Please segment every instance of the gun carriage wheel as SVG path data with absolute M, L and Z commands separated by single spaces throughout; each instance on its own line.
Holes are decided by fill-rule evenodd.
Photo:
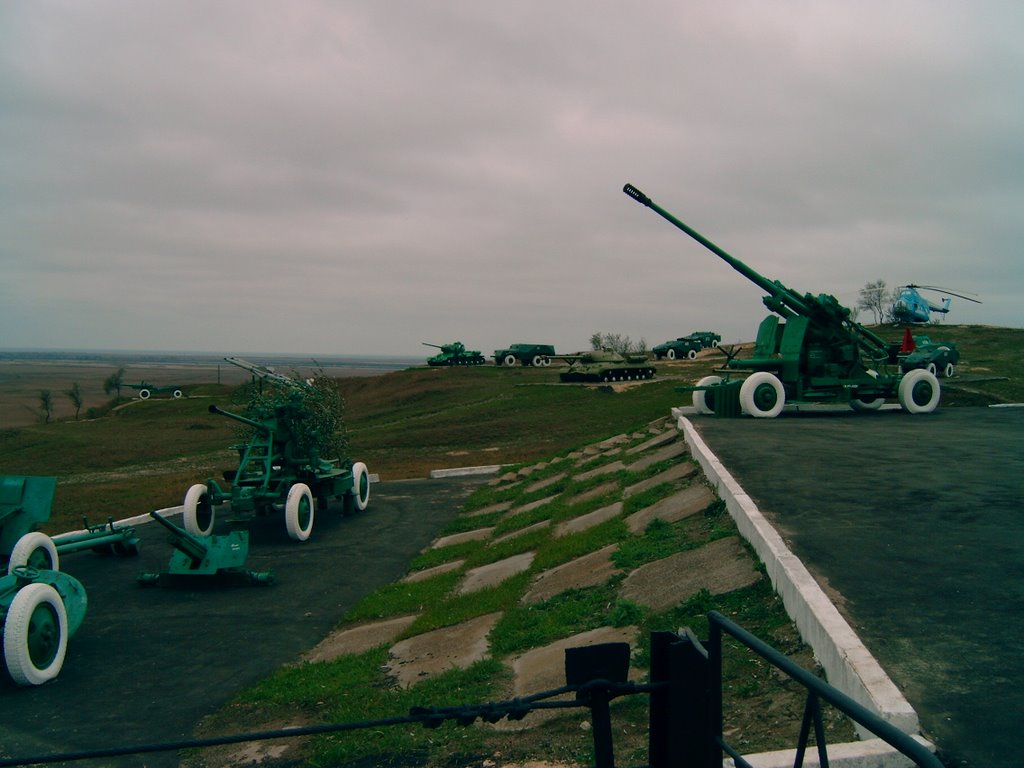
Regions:
M 757 371 L 750 375 L 742 384 L 740 390 L 740 403 L 744 412 L 756 418 L 775 418 L 782 412 L 785 402 L 785 392 L 781 381 L 773 374 L 767 371 Z
M 195 536 L 205 537 L 211 535 L 214 528 L 216 515 L 206 485 L 202 484 L 194 484 L 187 490 L 183 505 L 183 524 L 186 531 Z
M 354 462 L 352 469 L 352 490 L 344 495 L 344 514 L 349 514 L 367 509 L 370 495 L 370 487 L 367 466 L 362 462 Z
M 290 488 L 287 497 L 285 507 L 285 521 L 288 534 L 293 540 L 304 541 L 308 539 L 312 531 L 314 519 L 314 509 L 312 493 L 308 485 L 301 483 L 295 483 Z
M 9 574 L 13 573 L 16 568 L 25 566 L 39 570 L 59 570 L 59 561 L 58 552 L 55 544 L 51 538 L 42 532 L 34 531 L 21 536 L 15 544 L 9 557 L 8 570 Z
M 921 369 L 914 369 L 905 375 L 899 383 L 898 392 L 898 399 L 902 408 L 909 413 L 914 414 L 930 413 L 936 409 L 940 398 L 940 388 L 937 378 L 927 370 Z
M 65 656 L 68 637 L 68 623 L 67 612 L 58 591 L 50 584 L 35 582 L 25 586 L 18 591 L 8 609 L 3 629 L 4 660 L 11 678 L 19 685 L 39 685 L 56 677 L 61 670 Z M 27 576 L 34 569 L 23 569 Z
M 714 413 L 714 392 L 702 389 L 697 389 L 692 394 L 692 405 L 697 413 L 706 415 Z M 696 387 L 706 387 L 720 384 L 723 379 L 719 376 L 712 375 L 701 378 L 697 383 Z

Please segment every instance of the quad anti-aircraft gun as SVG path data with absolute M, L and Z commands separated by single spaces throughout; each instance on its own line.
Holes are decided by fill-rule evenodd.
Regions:
M 193 536 L 211 536 L 215 523 L 215 508 L 230 504 L 231 523 L 242 523 L 283 509 L 287 533 L 293 540 L 304 541 L 311 535 L 315 510 L 326 511 L 331 498 L 341 499 L 344 513 L 364 510 L 368 505 L 370 490 L 366 464 L 346 458 L 323 456 L 335 446 L 333 432 L 341 425 L 335 422 L 325 395 L 310 382 L 291 378 L 238 358 L 225 358 L 229 362 L 250 371 L 261 386 L 268 384 L 275 394 L 255 399 L 246 417 L 211 405 L 210 412 L 226 416 L 251 428 L 251 436 L 246 443 L 233 446 L 239 455 L 238 467 L 223 474 L 230 488 L 224 489 L 212 478 L 188 488 L 183 505 L 184 529 Z
M 940 396 L 939 380 L 927 370 L 915 369 L 902 374 L 899 369 L 899 345 L 889 343 L 851 319 L 851 312 L 830 295 L 799 294 L 778 281 L 769 281 L 653 202 L 650 198 L 629 183 L 622 190 L 633 199 L 651 209 L 728 263 L 732 268 L 767 292 L 763 302 L 772 313 L 760 323 L 752 356 L 741 359 L 729 351 L 722 376 L 705 376 L 692 389 L 694 406 L 698 412 L 737 415 L 742 412 L 758 418 L 778 417 L 786 403 L 847 403 L 855 410 L 877 410 L 887 398 L 895 398 L 908 413 L 928 413 L 936 410 Z

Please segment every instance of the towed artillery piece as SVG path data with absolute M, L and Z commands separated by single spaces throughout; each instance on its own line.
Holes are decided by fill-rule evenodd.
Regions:
M 440 353 L 428 358 L 427 363 L 431 367 L 452 366 L 473 366 L 485 364 L 486 359 L 479 350 L 467 350 L 464 344 L 459 340 L 448 344 L 439 345 L 423 342 L 423 345 L 440 349 Z
M 622 354 L 609 350 L 581 351 L 571 355 L 554 355 L 553 359 L 562 359 L 569 363 L 568 369 L 559 373 L 561 382 L 588 383 L 635 381 L 653 378 L 656 374 L 656 368 L 649 363 L 647 354 Z
M 12 680 L 19 685 L 40 685 L 56 677 L 62 669 L 68 640 L 77 631 L 85 617 L 87 605 L 87 596 L 83 584 L 73 577 L 56 569 L 39 569 L 26 565 L 16 565 L 5 575 L 0 577 L 0 623 L 3 627 L 3 655 L 6 668 Z
M 211 404 L 208 411 L 236 420 L 252 429 L 248 442 L 231 446 L 239 455 L 238 468 L 224 472 L 224 480 L 231 485 L 225 490 L 212 477 L 203 484 L 194 484 L 187 490 L 183 504 L 183 525 L 188 534 L 203 537 L 212 535 L 216 521 L 216 507 L 230 504 L 230 523 L 245 523 L 257 517 L 283 510 L 288 535 L 299 542 L 308 539 L 312 531 L 315 509 L 326 511 L 331 498 L 341 499 L 345 514 L 366 509 L 370 494 L 368 470 L 364 463 L 345 458 L 325 459 L 322 454 L 325 450 L 338 451 L 334 433 L 338 426 L 321 392 L 308 381 L 298 381 L 237 358 L 225 358 L 230 362 L 251 371 L 258 380 L 283 387 L 283 393 L 269 399 L 260 397 L 250 408 L 255 418 L 234 413 Z
M 147 383 L 144 380 L 136 384 L 126 384 L 125 386 L 138 391 L 138 395 L 141 400 L 146 400 L 155 394 L 170 393 L 174 399 L 180 399 L 183 395 L 183 391 L 177 386 L 172 385 L 160 387 Z
M 650 208 L 730 265 L 734 269 L 768 293 L 762 300 L 772 313 L 760 323 L 752 357 L 739 359 L 735 353 L 728 353 L 722 376 L 703 377 L 692 387 L 680 389 L 693 392 L 693 405 L 698 412 L 737 416 L 741 412 L 761 419 L 779 416 L 786 403 L 845 403 L 858 412 L 879 409 L 887 398 L 896 398 L 905 411 L 916 414 L 934 412 L 941 394 L 938 379 L 927 370 L 918 369 L 903 373 L 899 370 L 899 344 L 891 344 L 851 319 L 851 312 L 830 295 L 799 294 L 778 281 L 768 280 L 653 202 L 650 198 L 629 183 L 622 189 L 629 197 Z
M 194 536 L 170 522 L 153 510 L 149 515 L 171 533 L 170 543 L 174 549 L 167 571 L 159 573 L 140 573 L 136 580 L 141 586 L 172 585 L 177 583 L 192 584 L 198 578 L 214 577 L 226 582 L 253 585 L 271 585 L 277 581 L 273 571 L 255 572 L 244 568 L 249 548 L 248 531 L 233 530 L 224 535 L 214 535 L 207 537 Z
M 0 558 L 7 558 L 9 569 L 23 564 L 37 569 L 58 570 L 58 555 L 89 549 L 101 554 L 138 555 L 139 540 L 132 526 L 114 523 L 111 518 L 106 524 L 91 525 L 84 519 L 84 530 L 65 533 L 50 537 L 37 529 L 49 520 L 57 478 L 44 476 L 0 476 Z

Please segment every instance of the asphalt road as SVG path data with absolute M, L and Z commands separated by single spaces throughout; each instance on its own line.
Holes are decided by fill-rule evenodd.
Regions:
M 38 755 L 123 746 L 172 742 L 189 738 L 197 721 L 219 709 L 232 694 L 298 657 L 328 634 L 344 613 L 368 593 L 403 576 L 411 561 L 453 517 L 480 479 L 455 478 L 373 484 L 368 510 L 343 518 L 339 507 L 316 517 L 311 539 L 299 544 L 285 534 L 283 516 L 258 519 L 251 528 L 247 568 L 258 571 L 273 570 L 278 578 L 274 586 L 163 588 L 137 586 L 136 575 L 141 571 L 166 571 L 170 557 L 169 533 L 153 522 L 136 528 L 144 543 L 136 558 L 102 557 L 88 551 L 64 556 L 60 567 L 84 583 L 90 600 L 85 622 L 69 642 L 64 668 L 56 681 L 35 688 L 17 688 L 7 680 L 0 681 L 0 757 Z M 178 766 L 176 753 L 166 752 L 115 760 L 77 762 L 78 766 Z
M 1024 621 L 1024 408 L 942 408 L 929 416 L 910 416 L 901 412 L 788 414 L 774 420 L 690 418 L 706 442 L 762 509 L 817 579 L 842 596 L 837 605 L 919 714 L 924 732 L 938 745 L 948 765 L 978 767 L 1020 764 L 1024 750 L 1024 654 L 1021 650 Z

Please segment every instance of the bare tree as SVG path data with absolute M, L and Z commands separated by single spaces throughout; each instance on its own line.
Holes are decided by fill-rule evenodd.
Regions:
M 609 350 L 620 354 L 641 353 L 646 351 L 646 342 L 643 338 L 636 342 L 632 342 L 630 337 L 615 333 L 604 333 L 598 332 L 593 334 L 590 339 L 591 348 L 594 350 Z
M 44 389 L 39 391 L 40 415 L 45 423 L 50 423 L 54 405 L 51 391 L 47 389 Z
M 876 281 L 867 283 L 860 291 L 856 309 L 871 311 L 876 325 L 884 319 L 886 306 L 889 299 L 889 293 L 885 280 L 880 279 Z
M 104 390 L 105 394 L 109 395 L 116 392 L 117 399 L 121 397 L 121 389 L 124 382 L 125 368 L 121 367 L 107 378 L 104 383 Z
M 80 386 L 77 381 L 72 383 L 71 388 L 65 391 L 65 393 L 71 401 L 75 409 L 75 420 L 79 420 L 79 414 L 84 402 Z

